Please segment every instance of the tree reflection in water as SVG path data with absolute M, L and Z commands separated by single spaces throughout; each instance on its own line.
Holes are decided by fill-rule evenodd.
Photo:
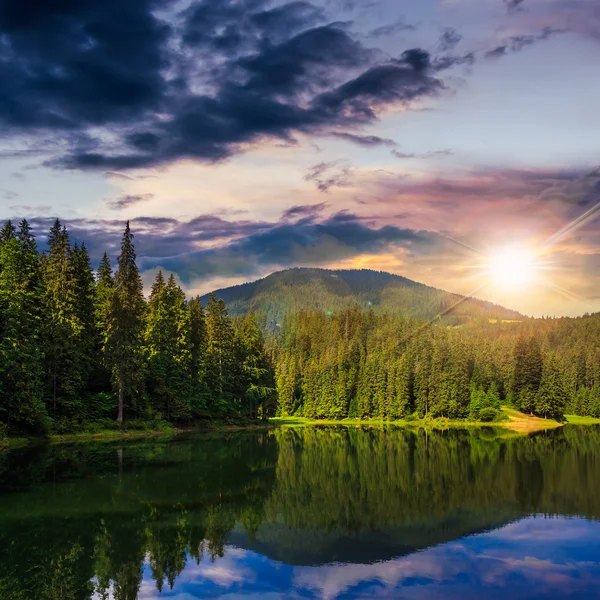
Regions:
M 188 593 L 217 595 L 226 587 L 198 588 L 198 577 L 240 586 L 245 564 L 262 565 L 263 578 L 254 577 L 252 590 L 281 590 L 287 586 L 301 586 L 306 594 L 325 597 L 348 591 L 362 577 L 410 587 L 398 568 L 429 580 L 433 575 L 425 566 L 432 557 L 442 561 L 439 547 L 414 556 L 414 552 L 501 527 L 529 515 L 559 515 L 600 518 L 600 429 L 568 427 L 559 431 L 527 437 L 498 438 L 492 430 L 454 430 L 430 433 L 395 428 L 373 429 L 313 427 L 224 435 L 186 436 L 159 440 L 73 444 L 16 450 L 0 456 L 0 598 L 10 600 L 111 598 L 122 600 L 157 597 L 180 584 L 189 586 Z M 468 544 L 500 543 L 512 547 L 498 532 L 470 538 Z M 564 528 L 565 520 L 537 521 L 538 532 Z M 452 564 L 459 546 L 445 545 L 444 563 Z M 215 567 L 228 551 L 231 572 Z M 570 524 L 581 528 L 579 539 L 599 524 Z M 322 578 L 344 581 L 325 590 Z M 519 549 L 513 546 L 509 558 L 520 565 Z M 518 532 L 529 520 L 498 531 Z M 538 547 L 541 556 L 553 543 Z M 600 557 L 587 557 L 589 563 L 600 562 Z

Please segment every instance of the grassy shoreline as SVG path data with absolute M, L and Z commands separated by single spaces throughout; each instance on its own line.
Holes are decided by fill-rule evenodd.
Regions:
M 52 434 L 27 438 L 19 437 L 11 437 L 0 439 L 0 451 L 10 449 L 32 445 L 43 444 L 56 444 L 74 442 L 126 440 L 126 439 L 160 437 L 171 437 L 179 434 L 190 433 L 209 433 L 262 430 L 277 427 L 269 422 L 249 421 L 224 421 L 216 419 L 184 428 L 162 426 L 155 429 L 126 429 L 122 430 L 110 429 L 95 431 L 86 431 L 61 434 Z
M 173 436 L 184 433 L 211 433 L 261 430 L 281 427 L 322 426 L 332 425 L 341 426 L 372 427 L 393 426 L 433 430 L 444 430 L 452 428 L 475 428 L 488 427 L 505 429 L 515 433 L 524 434 L 553 429 L 567 425 L 600 425 L 600 419 L 565 414 L 565 422 L 533 417 L 506 407 L 502 409 L 505 419 L 501 421 L 487 422 L 460 420 L 452 420 L 444 418 L 409 420 L 393 420 L 371 419 L 367 420 L 352 418 L 338 420 L 330 419 L 317 420 L 300 417 L 277 417 L 265 422 L 251 421 L 228 422 L 219 420 L 209 421 L 186 428 L 166 427 L 144 430 L 106 430 L 65 434 L 52 434 L 43 437 L 23 438 L 5 438 L 0 441 L 0 451 L 37 444 L 55 444 L 73 442 L 100 441 L 113 441 L 123 439 L 161 437 Z
M 332 420 L 328 419 L 320 420 L 297 417 L 274 418 L 269 421 L 281 426 L 328 425 L 363 426 L 384 426 L 389 425 L 413 428 L 442 430 L 452 428 L 476 428 L 485 427 L 502 428 L 518 433 L 531 433 L 561 427 L 569 423 L 578 424 L 600 424 L 600 419 L 595 419 L 580 417 L 566 417 L 566 422 L 560 422 L 550 419 L 546 419 L 530 416 L 509 408 L 503 408 L 504 420 L 492 422 L 486 422 L 462 420 L 454 420 L 443 418 L 431 418 L 412 420 L 389 420 L 375 419 L 371 420 L 353 419 Z

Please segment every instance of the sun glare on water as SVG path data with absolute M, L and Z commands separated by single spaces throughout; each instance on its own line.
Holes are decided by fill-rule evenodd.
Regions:
M 519 248 L 506 248 L 492 255 L 489 259 L 487 266 L 488 275 L 491 283 L 497 287 L 502 288 L 508 291 L 517 291 L 529 286 L 535 282 L 539 267 L 536 263 L 536 259 L 534 255 L 525 249 Z

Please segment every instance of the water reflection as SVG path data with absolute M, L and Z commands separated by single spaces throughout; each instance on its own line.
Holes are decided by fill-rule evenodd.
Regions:
M 0 598 L 11 600 L 53 599 L 248 598 L 488 598 L 595 598 L 600 587 L 600 510 L 600 429 L 571 428 L 527 438 L 499 439 L 490 431 L 453 431 L 429 434 L 390 429 L 307 428 L 260 433 L 137 442 L 81 444 L 31 449 L 0 456 Z

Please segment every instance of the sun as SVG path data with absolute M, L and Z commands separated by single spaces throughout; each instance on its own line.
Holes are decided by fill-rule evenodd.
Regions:
M 520 290 L 534 283 L 536 279 L 538 270 L 538 265 L 535 257 L 533 253 L 523 248 L 512 247 L 503 249 L 491 255 L 486 266 L 490 280 L 492 284 L 507 291 L 515 291 Z

